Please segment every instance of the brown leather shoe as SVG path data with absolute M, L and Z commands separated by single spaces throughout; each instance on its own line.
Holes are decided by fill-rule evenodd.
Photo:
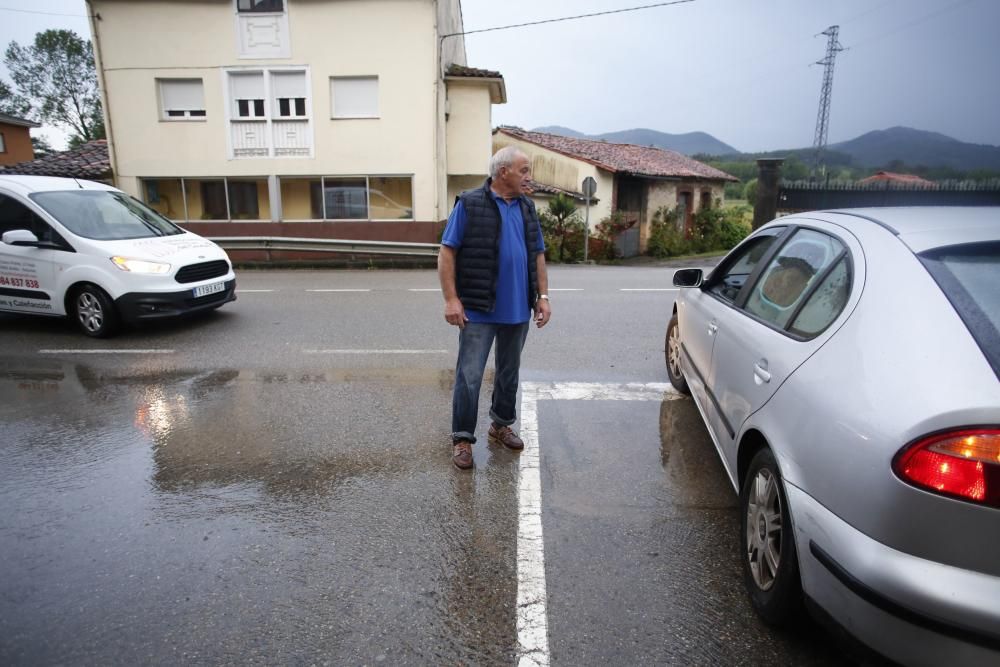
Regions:
M 466 440 L 458 440 L 453 443 L 453 463 L 457 468 L 465 470 L 473 467 L 472 447 L 472 443 Z
M 491 443 L 500 444 L 512 450 L 522 450 L 524 447 L 524 443 L 512 429 L 508 426 L 498 426 L 492 423 L 488 432 L 488 438 Z

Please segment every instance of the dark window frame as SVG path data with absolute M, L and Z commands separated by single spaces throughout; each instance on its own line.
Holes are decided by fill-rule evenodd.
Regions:
M 243 14 L 268 13 L 284 13 L 284 0 L 237 0 L 236 5 L 238 13 Z

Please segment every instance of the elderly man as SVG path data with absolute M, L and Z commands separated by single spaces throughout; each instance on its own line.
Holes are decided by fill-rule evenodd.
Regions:
M 541 227 L 533 203 L 521 193 L 527 191 L 532 171 L 527 155 L 512 146 L 497 150 L 490 162 L 490 176 L 481 188 L 464 192 L 457 199 L 444 232 L 438 262 L 438 272 L 445 303 L 445 320 L 460 329 L 452 406 L 453 465 L 461 469 L 472 469 L 480 387 L 489 352 L 495 341 L 495 375 L 490 416 L 489 440 L 516 451 L 523 448 L 523 442 L 511 428 L 516 419 L 516 404 L 521 353 L 533 313 L 537 327 L 543 327 L 551 316 Z

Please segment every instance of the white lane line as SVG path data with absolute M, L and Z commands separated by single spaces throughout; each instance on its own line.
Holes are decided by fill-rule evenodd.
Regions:
M 414 292 L 439 292 L 442 290 L 439 288 L 411 288 L 407 291 Z
M 271 289 L 237 289 L 235 293 L 268 293 L 276 291 Z
M 176 351 L 172 349 L 39 349 L 38 354 L 172 354 Z
M 449 350 L 437 349 L 304 349 L 303 354 L 403 354 L 446 354 Z
M 600 400 L 659 401 L 680 399 L 684 397 L 668 383 L 590 383 L 572 382 L 540 383 L 526 382 L 521 384 L 521 436 L 525 446 L 519 457 L 518 507 L 519 517 L 517 544 L 517 632 L 519 647 L 518 667 L 545 667 L 550 664 L 547 630 L 546 588 L 542 524 L 538 400 Z
M 679 288 L 620 288 L 619 292 L 620 291 L 633 292 L 660 292 L 679 291 Z
M 343 292 L 347 293 L 356 292 L 370 292 L 372 289 L 363 289 L 345 288 L 340 289 L 307 289 L 304 291 L 311 292 Z

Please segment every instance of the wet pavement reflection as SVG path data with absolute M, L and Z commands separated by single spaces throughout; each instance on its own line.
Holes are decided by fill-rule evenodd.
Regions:
M 569 401 L 547 401 L 539 404 L 543 486 L 542 497 L 552 665 L 615 664 L 642 665 L 842 665 L 847 660 L 818 627 L 809 625 L 792 633 L 780 633 L 761 625 L 746 599 L 738 557 L 737 499 L 692 400 L 687 398 L 662 402 L 602 401 L 598 404 Z
M 67 360 L 0 358 L 0 415 L 3 425 L 0 474 L 0 664 L 248 664 L 349 664 L 508 663 L 514 660 L 516 493 L 516 455 L 478 443 L 475 474 L 460 473 L 451 466 L 443 406 L 450 404 L 451 372 L 425 369 L 312 369 L 305 373 L 259 370 L 177 370 L 152 366 L 106 367 Z

